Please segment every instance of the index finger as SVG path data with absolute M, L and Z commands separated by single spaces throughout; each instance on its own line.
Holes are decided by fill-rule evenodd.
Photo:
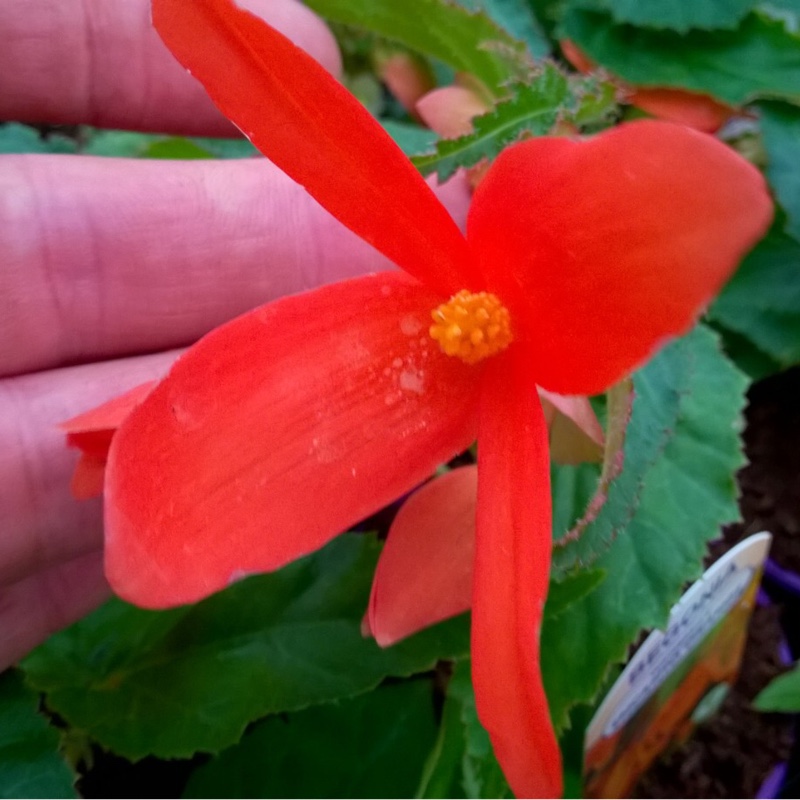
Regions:
M 175 61 L 151 26 L 149 0 L 1 0 L 0 5 L 0 119 L 98 126 L 189 135 L 237 136 L 235 128 L 217 111 L 199 84 Z M 342 65 L 337 44 L 323 21 L 296 0 L 243 0 L 240 4 L 264 18 L 313 56 L 332 73 L 338 75 Z

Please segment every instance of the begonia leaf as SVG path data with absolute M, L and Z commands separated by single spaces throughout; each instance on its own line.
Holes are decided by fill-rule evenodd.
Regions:
M 167 375 L 115 433 L 106 467 L 105 570 L 111 587 L 123 599 L 153 609 L 199 600 L 247 574 L 275 569 L 317 548 L 421 483 L 441 464 L 469 446 L 476 436 L 477 398 L 473 369 L 457 359 L 447 357 L 427 335 L 429 312 L 442 298 L 398 271 L 387 271 L 332 284 L 259 307 L 212 331 L 178 359 Z
M 555 528 L 556 546 L 553 555 L 553 573 L 557 580 L 576 567 L 592 564 L 626 528 L 640 504 L 645 476 L 662 455 L 674 432 L 680 412 L 680 384 L 676 380 L 674 366 L 662 360 L 656 359 L 646 367 L 646 379 L 639 378 L 628 399 L 632 406 L 623 407 L 625 398 L 621 396 L 619 409 L 612 412 L 609 423 L 620 428 L 621 438 L 616 441 L 610 437 L 603 472 L 595 483 L 595 494 L 588 502 L 579 504 L 582 516 L 577 520 L 568 519 L 569 529 Z M 585 492 L 591 473 L 582 466 L 573 471 L 554 469 L 556 504 L 565 488 L 560 484 L 570 487 L 577 478 L 579 488 Z M 622 465 L 622 469 L 609 471 L 609 466 Z M 576 495 L 579 502 L 585 499 L 585 495 Z
M 571 0 L 572 5 L 587 9 L 609 12 L 617 23 L 625 23 L 648 28 L 664 28 L 684 33 L 692 29 L 733 29 L 758 4 L 759 0 L 645 0 Z
M 239 743 L 221 753 L 193 774 L 183 796 L 187 798 L 229 797 L 234 798 L 302 798 L 313 797 L 348 798 L 413 797 L 425 759 L 436 738 L 432 680 L 419 679 L 385 686 L 351 699 L 315 706 L 292 714 L 269 717 L 247 733 Z
M 715 138 L 681 126 L 655 121 L 639 121 L 618 126 L 583 142 L 554 136 L 529 139 L 504 150 L 477 187 L 467 221 L 467 239 L 486 278 L 487 288 L 505 300 L 513 317 L 526 322 L 522 331 L 531 373 L 542 388 L 562 394 L 599 394 L 643 363 L 664 340 L 687 331 L 767 228 L 774 212 L 762 174 Z
M 800 242 L 780 230 L 779 223 L 744 261 L 741 267 L 710 309 L 711 319 L 748 340 L 775 362 L 776 366 L 784 368 L 800 362 Z
M 437 141 L 434 152 L 413 156 L 412 161 L 424 175 L 436 172 L 440 180 L 446 180 L 460 167 L 471 167 L 485 159 L 492 160 L 508 145 L 528 135 L 540 136 L 549 133 L 557 121 L 589 124 L 603 117 L 615 104 L 615 88 L 609 83 L 588 78 L 570 81 L 554 64 L 545 63 L 538 74 L 527 82 L 510 88 L 511 95 L 486 114 L 473 118 L 474 131 L 455 139 L 444 139 Z
M 732 105 L 740 105 L 761 97 L 769 97 L 796 100 L 800 97 L 800 34 L 789 29 L 779 20 L 755 13 L 748 15 L 735 30 L 710 32 L 698 30 L 683 34 L 672 31 L 659 31 L 615 24 L 610 15 L 574 8 L 569 11 L 562 22 L 561 35 L 572 40 L 596 62 L 635 86 L 678 87 L 709 94 Z
M 565 612 L 568 608 L 597 588 L 607 577 L 606 571 L 601 569 L 584 569 L 566 576 L 561 581 L 551 580 L 544 616 L 554 618 Z
M 0 798 L 60 798 L 77 796 L 73 786 L 74 776 L 58 751 L 59 737 L 57 730 L 49 724 L 48 720 L 38 713 L 39 695 L 24 684 L 22 673 L 17 670 L 10 670 L 0 675 Z
M 756 697 L 753 702 L 755 708 L 763 712 L 771 712 L 794 713 L 800 712 L 800 664 L 796 664 L 792 670 L 772 680 Z
M 467 619 L 463 617 L 430 629 L 389 649 L 382 649 L 361 634 L 360 625 L 380 547 L 370 536 L 344 535 L 320 551 L 277 572 L 249 579 L 197 605 L 160 612 L 140 610 L 115 600 L 66 631 L 55 635 L 25 660 L 24 667 L 32 685 L 47 693 L 48 705 L 74 727 L 82 729 L 105 747 L 135 760 L 151 753 L 165 758 L 186 757 L 197 751 L 216 752 L 237 742 L 248 723 L 267 714 L 298 709 L 371 690 L 388 676 L 405 676 L 430 669 L 438 659 L 464 657 L 468 648 Z
M 758 105 L 763 142 L 767 157 L 766 174 L 778 200 L 786 215 L 785 231 L 800 242 L 800 107 L 780 102 L 763 102 Z
M 628 646 L 643 628 L 665 625 L 669 611 L 685 585 L 701 573 L 706 542 L 719 536 L 719 526 L 738 517 L 734 474 L 744 461 L 738 436 L 747 381 L 720 352 L 718 338 L 701 325 L 688 336 L 670 345 L 633 377 L 637 395 L 652 401 L 671 375 L 671 392 L 678 395 L 678 416 L 662 454 L 644 473 L 635 475 L 643 483 L 639 505 L 629 516 L 629 522 L 594 566 L 607 572 L 607 578 L 595 589 L 555 617 L 546 617 L 542 635 L 542 665 L 551 711 L 558 727 L 565 725 L 571 705 L 593 701 L 611 664 L 625 659 Z M 635 403 L 631 424 L 646 428 L 652 410 L 649 402 Z M 659 408 L 652 421 L 654 436 L 660 436 Z M 630 434 L 626 442 L 626 459 L 634 446 L 638 438 Z
M 258 149 L 345 225 L 411 274 L 440 289 L 446 295 L 458 290 L 471 273 L 471 257 L 458 227 L 413 166 L 362 104 L 314 59 L 269 25 L 229 0 L 152 0 L 153 25 L 176 58 L 204 87 L 213 101 Z
M 549 54 L 551 46 L 529 3 L 525 0 L 455 0 L 461 5 L 472 10 L 481 9 L 506 31 L 524 41 L 532 55 L 537 58 L 542 58 Z
M 426 798 L 510 798 L 514 796 L 494 755 L 488 735 L 477 717 L 474 694 L 470 674 L 470 662 L 465 660 L 456 664 L 447 686 L 439 737 L 435 748 L 431 753 L 417 797 Z
M 30 126 L 15 122 L 0 123 L 0 154 L 31 153 L 73 153 L 77 149 L 74 140 L 57 133 L 44 136 L 36 129 Z
M 501 92 L 503 84 L 517 76 L 530 65 L 525 45 L 501 28 L 484 12 L 474 12 L 442 0 L 307 0 L 306 4 L 322 16 L 328 19 L 365 29 L 439 60 L 459 71 L 470 74 L 484 82 L 489 89 Z

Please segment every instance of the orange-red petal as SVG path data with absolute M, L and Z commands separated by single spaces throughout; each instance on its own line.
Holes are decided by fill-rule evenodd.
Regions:
M 103 491 L 106 462 L 106 458 L 94 456 L 83 453 L 80 457 L 73 474 L 70 485 L 72 496 L 79 500 L 87 500 L 101 495 Z
M 226 0 L 152 0 L 154 26 L 175 56 L 205 87 L 214 102 L 265 155 L 302 186 L 345 225 L 381 251 L 406 271 L 447 295 L 477 281 L 464 238 L 450 216 L 409 161 L 363 106 L 311 57 L 257 17 Z
M 491 290 L 500 296 L 511 311 L 516 337 L 528 346 L 534 379 L 544 388 L 562 394 L 595 394 L 607 388 L 645 360 L 666 338 L 686 331 L 736 268 L 742 257 L 765 232 L 772 217 L 772 206 L 763 177 L 754 167 L 716 139 L 681 126 L 654 121 L 641 121 L 623 125 L 585 141 L 544 137 L 512 145 L 499 156 L 475 193 L 468 221 L 468 236 Z
M 376 570 L 369 603 L 368 618 L 369 630 L 381 646 L 388 646 L 428 626 L 468 610 L 471 602 L 477 481 L 477 469 L 472 465 L 450 471 L 424 485 L 404 503 L 392 524 Z
M 575 464 L 602 460 L 603 455 L 604 433 L 588 398 L 581 396 L 568 396 L 555 394 L 540 388 L 539 394 L 548 427 L 551 459 L 557 464 Z
M 699 131 L 710 133 L 716 132 L 736 113 L 735 109 L 718 101 L 709 95 L 677 89 L 655 87 L 657 88 L 637 88 L 630 93 L 629 102 L 638 108 L 660 119 L 689 126 Z
M 125 599 L 147 607 L 163 607 L 196 600 L 249 573 L 271 570 L 316 549 L 343 530 L 422 482 L 439 465 L 470 444 L 475 435 L 478 370 L 444 355 L 427 334 L 429 314 L 440 298 L 400 272 L 386 272 L 332 285 L 263 306 L 215 330 L 183 355 L 142 405 L 133 412 L 113 438 L 106 478 L 106 571 L 113 589 Z
M 153 380 L 141 384 L 88 411 L 74 417 L 58 425 L 59 429 L 65 432 L 69 443 L 81 449 L 94 449 L 93 438 L 92 434 L 102 433 L 115 430 L 119 426 L 135 407 L 139 405 L 156 385 L 157 381 Z
M 552 534 L 547 425 L 526 363 L 518 351 L 492 359 L 486 373 L 480 411 L 478 460 L 478 501 L 472 615 L 472 673 L 479 718 L 490 735 L 496 756 L 514 793 L 519 797 L 561 797 L 561 759 L 551 722 L 540 671 L 539 635 L 548 588 Z
M 74 497 L 81 500 L 97 496 L 102 493 L 104 472 L 108 453 L 114 433 L 135 407 L 139 405 L 156 385 L 157 381 L 149 381 L 132 389 L 89 411 L 72 418 L 57 427 L 67 433 L 68 444 L 79 449 L 81 454 L 71 482 L 71 490 Z

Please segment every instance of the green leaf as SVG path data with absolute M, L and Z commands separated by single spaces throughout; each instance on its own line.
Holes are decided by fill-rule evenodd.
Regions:
M 322 797 L 345 798 L 411 797 L 416 789 L 426 756 L 434 744 L 437 732 L 434 717 L 432 680 L 414 680 L 387 686 L 349 700 L 317 706 L 293 714 L 270 717 L 245 736 L 239 744 L 223 752 L 192 774 L 183 797 L 286 798 Z
M 566 724 L 569 708 L 579 702 L 592 702 L 610 666 L 625 659 L 628 646 L 643 628 L 663 626 L 685 583 L 701 574 L 706 542 L 719 535 L 719 525 L 738 517 L 734 474 L 743 462 L 738 434 L 747 381 L 720 353 L 718 337 L 701 325 L 689 335 L 671 344 L 633 377 L 637 396 L 630 425 L 635 429 L 650 429 L 657 440 L 667 436 L 660 456 L 637 478 L 643 482 L 640 500 L 628 524 L 594 565 L 608 574 L 606 580 L 555 618 L 546 616 L 542 634 L 542 667 L 553 719 L 560 728 Z M 668 407 L 678 401 L 672 429 L 663 431 L 664 407 L 652 401 L 668 386 Z M 635 439 L 630 432 L 625 444 L 625 467 L 621 476 L 637 471 L 628 460 L 636 458 Z
M 501 102 L 491 111 L 474 119 L 472 133 L 456 139 L 442 139 L 437 142 L 435 152 L 412 157 L 414 164 L 425 175 L 436 172 L 440 180 L 446 180 L 460 167 L 471 167 L 486 159 L 492 160 L 508 145 L 528 135 L 538 136 L 548 133 L 558 120 L 568 120 L 586 124 L 600 118 L 615 106 L 615 90 L 610 84 L 584 78 L 571 81 L 552 63 L 545 62 L 529 82 L 511 87 L 511 97 Z
M 14 122 L 0 123 L 0 154 L 45 153 L 73 153 L 76 149 L 76 143 L 72 138 L 56 133 L 52 133 L 44 137 L 35 129 L 29 126 Z
M 151 753 L 163 757 L 185 757 L 199 750 L 216 752 L 238 741 L 247 723 L 271 713 L 294 710 L 371 690 L 387 676 L 405 676 L 431 668 L 439 658 L 463 657 L 468 651 L 467 619 L 463 617 L 430 629 L 384 651 L 359 631 L 380 546 L 371 536 L 342 535 L 320 551 L 271 574 L 250 578 L 199 604 L 163 612 L 144 611 L 114 601 L 65 632 L 57 634 L 24 661 L 30 682 L 48 694 L 48 704 L 73 726 L 85 730 L 101 744 L 134 760 Z
M 736 30 L 711 32 L 698 30 L 683 34 L 671 31 L 659 31 L 615 24 L 610 15 L 574 8 L 563 19 L 561 35 L 571 39 L 598 63 L 636 86 L 678 87 L 708 93 L 733 105 L 740 105 L 760 97 L 800 100 L 800 35 L 789 30 L 782 22 L 757 13 L 749 14 Z
M 712 320 L 746 338 L 783 368 L 800 363 L 800 242 L 780 231 L 779 222 L 745 259 L 739 269 L 712 306 L 709 313 Z
M 425 55 L 439 59 L 457 70 L 471 74 L 483 81 L 490 90 L 502 93 L 501 88 L 506 82 L 527 72 L 531 65 L 525 46 L 500 28 L 484 12 L 472 12 L 444 0 L 306 0 L 306 4 L 323 17 L 370 31 Z
M 779 202 L 788 217 L 785 230 L 800 242 L 800 107 L 778 102 L 764 102 L 759 104 L 760 118 L 763 141 L 768 160 L 766 171 L 767 176 Z
M 412 124 L 399 122 L 392 120 L 380 120 L 382 125 L 400 148 L 409 156 L 427 151 L 435 145 L 438 137 L 436 133 L 428 129 Z
M 779 676 L 771 681 L 754 699 L 753 704 L 756 709 L 763 712 L 772 712 L 795 713 L 800 712 L 800 664 L 795 664 L 794 668 L 789 672 Z
M 455 0 L 461 5 L 471 10 L 482 10 L 507 32 L 517 37 L 526 43 L 531 54 L 536 58 L 542 58 L 548 55 L 552 49 L 548 39 L 538 21 L 527 0 Z
M 760 0 L 645 0 L 573 0 L 573 5 L 597 11 L 610 12 L 616 23 L 627 23 L 642 27 L 669 29 L 684 33 L 692 29 L 734 29 L 748 13 L 758 4 Z
M 596 589 L 606 579 L 607 571 L 600 569 L 591 569 L 577 572 L 567 576 L 562 581 L 551 581 L 545 608 L 545 615 L 554 618 L 565 612 L 570 607 Z
M 199 158 L 241 158 L 248 157 L 258 154 L 255 149 L 245 138 L 235 139 L 167 137 L 159 134 L 148 134 L 135 132 L 84 128 L 81 136 L 86 140 L 80 149 L 82 154 L 113 157 L 194 159 Z
M 436 172 L 440 180 L 446 180 L 460 167 L 473 166 L 485 158 L 492 159 L 505 147 L 517 140 L 524 134 L 542 135 L 550 130 L 557 120 L 559 109 L 568 97 L 568 82 L 565 75 L 554 65 L 548 63 L 530 84 L 517 86 L 511 99 L 501 102 L 492 111 L 473 119 L 474 130 L 471 134 L 455 139 L 442 139 L 437 144 L 435 153 L 416 156 L 412 160 L 417 168 L 425 175 Z
M 721 335 L 725 353 L 742 372 L 753 382 L 760 380 L 781 371 L 783 367 L 771 357 L 758 348 L 747 338 L 741 334 L 731 331 L 713 319 L 709 319 L 711 327 Z
M 22 674 L 16 670 L 10 670 L 0 675 L 0 798 L 60 798 L 77 796 L 73 787 L 74 776 L 58 752 L 59 734 L 37 711 L 39 700 L 38 695 L 24 685 Z
M 455 665 L 453 674 L 447 688 L 440 737 L 428 763 L 417 797 L 426 798 L 442 797 L 509 798 L 514 797 L 494 755 L 488 734 L 478 720 L 468 661 L 464 660 Z
M 656 358 L 634 378 L 633 388 L 621 384 L 611 397 L 604 469 L 596 494 L 587 507 L 586 515 L 565 535 L 556 541 L 552 571 L 556 580 L 577 567 L 592 564 L 626 529 L 638 509 L 649 474 L 661 457 L 674 434 L 680 412 L 681 396 L 689 377 L 688 372 L 679 370 L 670 359 Z M 561 475 L 559 470 L 554 473 L 556 494 L 560 494 Z M 691 348 L 686 340 L 679 340 L 671 349 Z
M 196 160 L 213 158 L 212 153 L 190 140 L 183 137 L 167 137 L 153 142 L 145 148 L 142 154 L 143 158 L 160 159 Z

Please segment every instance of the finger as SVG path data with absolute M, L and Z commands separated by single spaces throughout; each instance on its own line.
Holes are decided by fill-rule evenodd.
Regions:
M 186 345 L 215 326 L 267 300 L 335 280 L 389 268 L 390 262 L 345 228 L 310 198 L 305 191 L 266 160 L 159 162 L 49 156 L 6 156 L 0 174 L 0 250 L 3 254 L 0 289 L 6 308 L 0 319 L 0 375 Z M 463 176 L 439 194 L 457 218 L 463 220 L 470 198 Z
M 44 568 L 101 548 L 102 542 L 102 514 L 100 500 L 79 502 L 69 495 L 70 477 L 78 458 L 77 452 L 66 447 L 64 435 L 55 425 L 140 383 L 163 375 L 175 357 L 175 352 L 132 359 L 68 368 L 0 381 L 0 547 L 0 586 L 10 585 Z
M 200 135 L 236 135 L 235 129 L 215 108 L 198 83 L 175 61 L 150 25 L 150 0 L 5 0 L 0 5 L 0 119 L 76 124 Z M 324 23 L 297 0 L 248 0 L 241 4 L 272 23 L 336 75 L 342 67 L 337 45 Z
M 0 587 L 0 671 L 13 664 L 52 634 L 76 621 L 96 608 L 111 595 L 103 574 L 102 553 L 96 551 L 79 557 L 71 561 L 36 574 L 8 587 Z

